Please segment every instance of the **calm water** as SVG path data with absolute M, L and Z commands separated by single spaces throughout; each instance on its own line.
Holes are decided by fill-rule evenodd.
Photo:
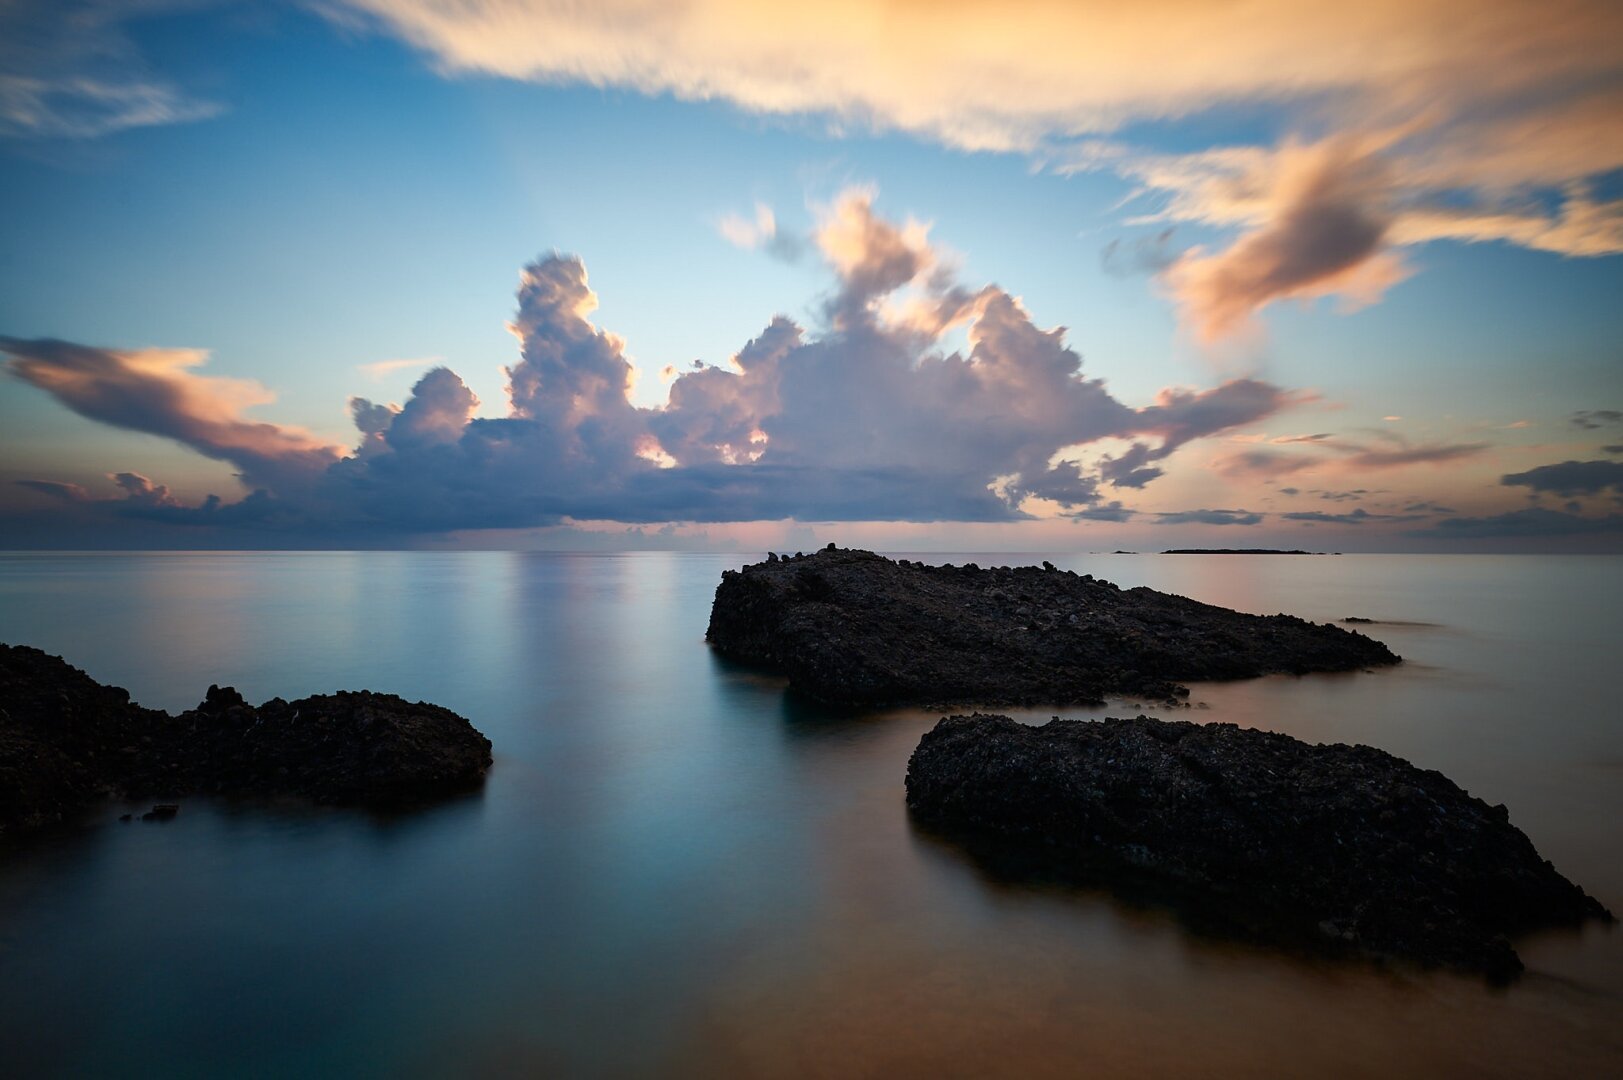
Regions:
M 189 554 L 0 556 L 0 640 L 42 646 L 155 707 L 189 708 L 210 682 L 235 684 L 251 700 L 363 687 L 439 702 L 467 716 L 495 742 L 497 762 L 483 795 L 399 820 L 188 801 L 172 824 L 105 825 L 0 864 L 0 1072 L 10 1076 L 419 1076 L 448 1075 L 1072 1076 L 1159 1073 L 1275 1075 L 1619 1075 L 1623 1070 L 1623 933 L 1597 928 L 1520 943 L 1530 974 L 1507 991 L 1462 978 L 1311 961 L 1194 936 L 1165 912 L 1128 908 L 1098 894 L 991 881 L 958 852 L 910 828 L 901 787 L 908 754 L 936 716 L 910 712 L 838 718 L 785 699 L 780 683 L 718 664 L 702 640 L 714 583 L 739 557 L 655 553 L 605 556 L 504 553 Z M 1048 556 L 1062 566 L 1251 611 L 1402 620 L 1370 629 L 1409 660 L 1390 672 L 1196 686 L 1187 718 L 1234 721 L 1321 741 L 1367 742 L 1446 773 L 1489 803 L 1504 802 L 1544 855 L 1615 910 L 1623 913 L 1623 716 L 1614 691 L 1623 641 L 1623 558 L 1345 556 L 1341 557 Z M 1016 557 L 963 555 L 931 560 L 1008 564 Z

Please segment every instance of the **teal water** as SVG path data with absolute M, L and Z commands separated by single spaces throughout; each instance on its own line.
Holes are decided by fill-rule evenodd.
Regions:
M 187 800 L 173 823 L 116 825 L 114 807 L 74 838 L 0 856 L 0 1075 L 23 1076 L 1041 1076 L 1183 1074 L 1358 1076 L 1618 1075 L 1623 1072 L 1623 933 L 1598 927 L 1518 943 L 1529 975 L 1500 991 L 1465 978 L 1311 960 L 1195 936 L 1168 913 L 1124 906 L 1101 894 L 989 880 L 958 852 L 911 829 L 901 793 L 907 755 L 936 716 L 912 711 L 840 717 L 785 698 L 781 682 L 719 664 L 702 638 L 719 573 L 750 559 L 730 555 L 502 553 L 0 554 L 0 640 L 41 646 L 154 707 L 189 708 L 211 682 L 236 685 L 251 701 L 361 687 L 437 702 L 466 715 L 495 742 L 496 763 L 483 794 L 402 818 Z M 1060 566 L 1255 612 L 1395 620 L 1365 629 L 1408 658 L 1392 671 L 1195 686 L 1186 718 L 1260 726 L 1316 741 L 1367 742 L 1444 773 L 1510 815 L 1559 869 L 1623 913 L 1623 716 L 1614 687 L 1623 645 L 1623 558 L 1468 557 L 964 556 L 923 558 L 997 565 L 1048 558 Z M 1133 713 L 1123 702 L 1076 716 Z

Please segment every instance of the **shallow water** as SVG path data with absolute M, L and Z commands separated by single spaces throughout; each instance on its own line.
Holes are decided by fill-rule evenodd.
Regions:
M 190 708 L 210 682 L 236 685 L 251 701 L 362 687 L 438 702 L 466 715 L 495 742 L 497 762 L 483 794 L 402 818 L 186 800 L 173 823 L 116 825 L 112 807 L 82 835 L 0 858 L 0 1071 L 9 1076 L 393 1076 L 484 1075 L 1041 1076 L 1178 1074 L 1479 1076 L 1623 1073 L 1623 932 L 1598 927 L 1518 943 L 1529 974 L 1506 990 L 1466 978 L 1309 959 L 1198 936 L 1165 911 L 1123 905 L 1102 894 L 992 880 L 957 850 L 911 828 L 901 798 L 906 759 L 934 714 L 833 715 L 784 697 L 781 682 L 718 663 L 702 638 L 718 574 L 744 557 L 684 554 L 573 555 L 505 553 L 0 555 L 0 640 L 41 646 L 156 708 Z M 1623 559 L 1608 557 L 965 556 L 922 557 L 987 565 L 1037 561 L 1260 613 L 1383 619 L 1365 629 L 1408 659 L 1391 671 L 1197 686 L 1182 717 L 1267 727 L 1314 741 L 1367 742 L 1444 773 L 1490 803 L 1502 802 L 1547 858 L 1614 910 L 1623 912 L 1623 718 L 1613 688 L 1623 631 Z M 1131 713 L 1124 701 L 1072 717 Z

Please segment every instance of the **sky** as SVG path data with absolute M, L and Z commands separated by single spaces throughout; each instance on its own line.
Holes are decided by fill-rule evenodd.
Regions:
M 1352 551 L 1621 551 L 1623 542 L 1623 7 L 1611 2 L 1416 0 L 1321 6 L 1271 0 L 1051 3 L 417 0 L 0 0 L 0 548 L 791 548 L 833 541 L 892 550 L 1075 551 L 1210 546 Z

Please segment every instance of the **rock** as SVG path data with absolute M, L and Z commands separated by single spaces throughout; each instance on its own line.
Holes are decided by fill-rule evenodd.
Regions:
M 211 686 L 198 707 L 176 716 L 134 705 L 125 689 L 102 686 L 59 658 L 29 647 L 0 646 L 0 835 L 72 820 L 99 800 L 194 794 L 301 798 L 318 803 L 382 806 L 407 805 L 477 787 L 491 762 L 490 743 L 463 718 L 442 707 L 364 691 L 320 695 L 291 702 L 275 699 L 253 708 L 234 688 Z
M 724 573 L 715 595 L 707 636 L 718 654 L 787 674 L 793 690 L 837 705 L 1098 703 L 1109 693 L 1169 702 L 1187 695 L 1184 681 L 1234 679 L 1266 674 L 1353 670 L 1400 661 L 1385 645 L 1360 634 L 1283 615 L 1252 616 L 1143 588 L 1125 590 L 1093 577 L 1033 567 L 990 569 L 898 563 L 869 552 L 826 548 L 802 560 L 759 563 Z
M 1330 943 L 1371 955 L 1477 971 L 1501 980 L 1522 970 L 1508 936 L 1613 918 L 1602 905 L 1558 873 L 1509 822 L 1507 811 L 1474 798 L 1443 776 L 1367 746 L 1311 745 L 1287 736 L 1228 725 L 1154 720 L 1056 721 L 1034 728 L 1002 716 L 947 716 L 923 737 L 908 764 L 907 803 L 917 822 L 970 842 L 989 837 L 1039 853 L 1040 864 L 1108 887 L 1147 879 L 1172 889 L 1178 904 L 1265 939 L 1287 944 Z
M 166 821 L 171 820 L 178 815 L 179 809 L 178 804 L 156 804 L 150 810 L 142 815 L 141 820 L 146 821 Z

